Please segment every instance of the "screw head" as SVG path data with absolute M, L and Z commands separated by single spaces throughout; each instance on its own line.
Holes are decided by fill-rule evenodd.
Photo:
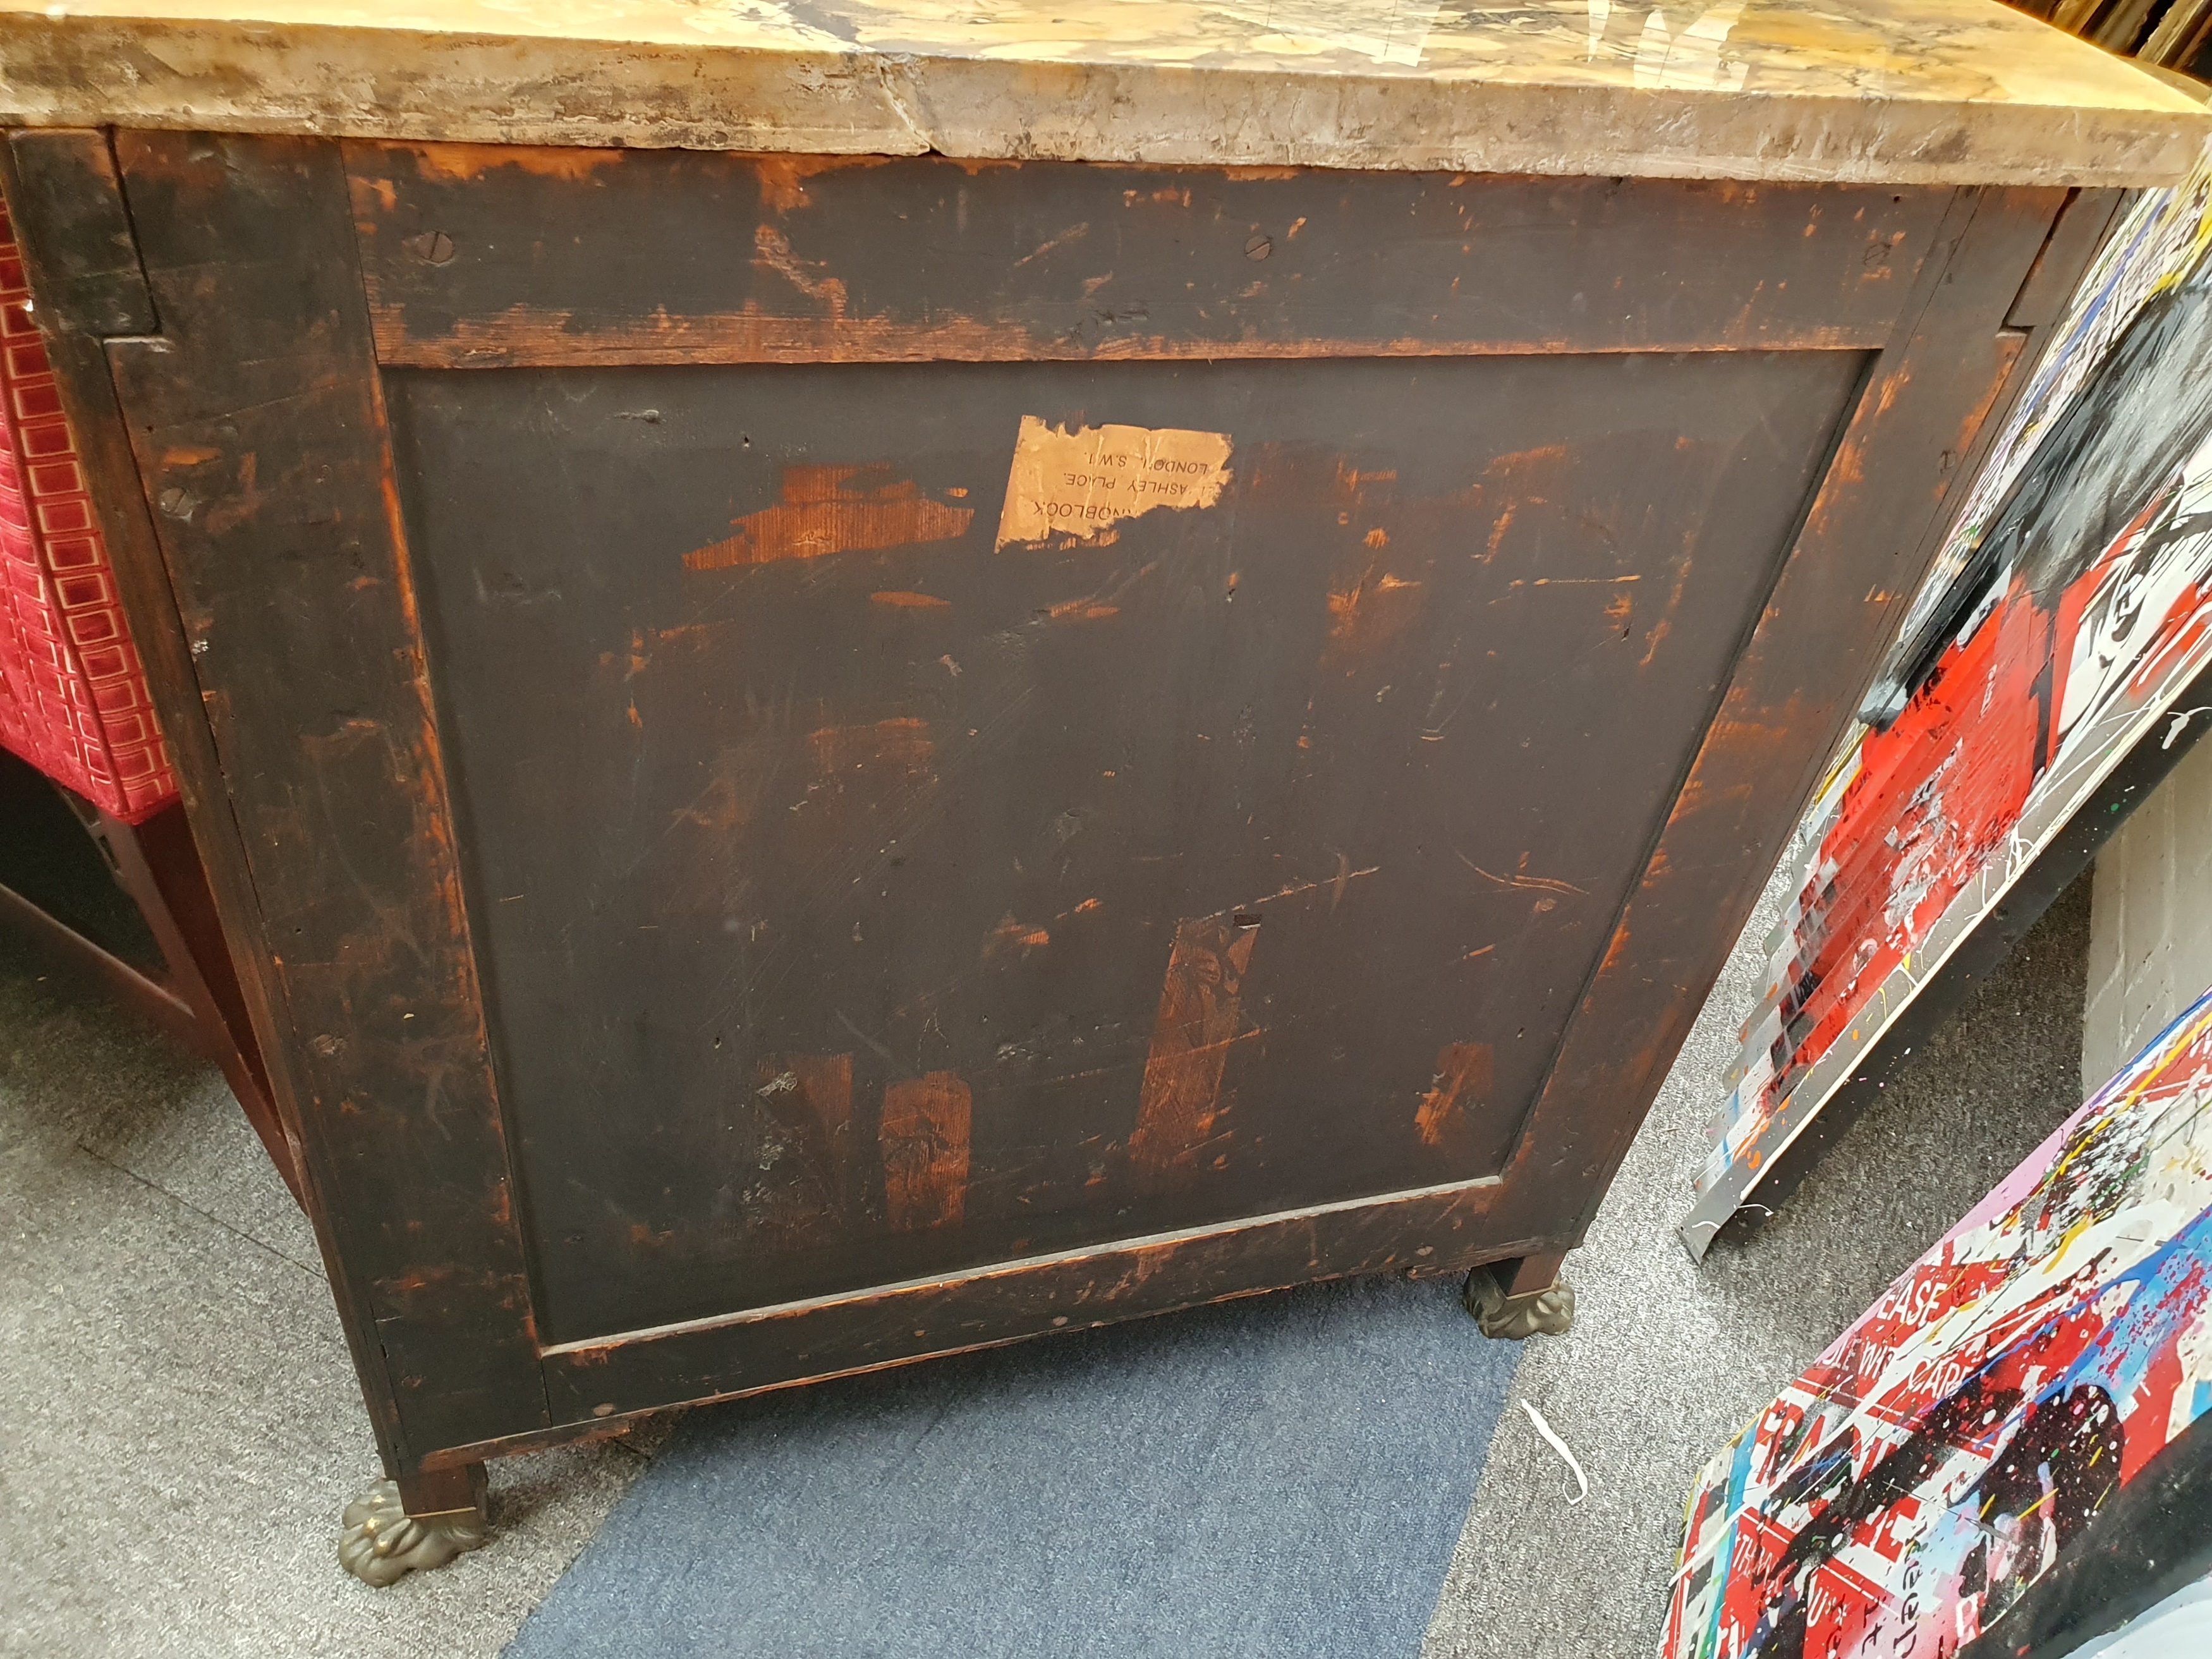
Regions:
M 1272 252 L 1272 238 L 1264 234 L 1255 234 L 1247 241 L 1244 251 L 1247 258 L 1255 261 L 1267 259 Z

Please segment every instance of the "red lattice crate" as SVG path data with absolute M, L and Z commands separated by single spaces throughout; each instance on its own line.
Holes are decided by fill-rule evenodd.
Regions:
M 118 604 L 108 555 L 32 311 L 21 262 L 4 204 L 0 203 L 0 743 L 64 785 L 126 822 L 140 823 L 176 798 L 176 787 L 137 657 Z

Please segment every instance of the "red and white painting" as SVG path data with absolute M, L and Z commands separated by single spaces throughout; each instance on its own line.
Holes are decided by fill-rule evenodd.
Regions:
M 1990 1626 L 2055 1564 L 2121 1488 L 2212 1407 L 2212 994 L 2207 994 L 1903 1275 L 1706 1468 L 1692 1494 L 1661 1650 L 1663 1659 L 1793 1659 L 1879 1654 L 1885 1659 L 1947 1659 Z
M 2113 238 L 2001 437 L 1869 706 L 1871 719 L 1848 746 L 1802 826 L 1796 887 L 1774 935 L 1763 1001 L 1747 1018 L 1734 1090 L 1717 1115 L 1683 1242 L 1697 1255 L 1954 951 L 2136 742 L 2158 738 L 2177 696 L 2212 659 L 2212 164 L 2186 186 L 2145 197 Z

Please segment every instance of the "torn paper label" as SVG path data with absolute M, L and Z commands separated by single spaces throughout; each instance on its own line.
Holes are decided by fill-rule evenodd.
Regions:
M 1191 430 L 1115 425 L 1066 430 L 1024 415 L 1017 441 L 996 544 L 1039 544 L 1059 533 L 1089 541 L 1118 522 L 1160 507 L 1194 508 L 1214 505 L 1229 477 L 1230 440 L 1225 434 Z

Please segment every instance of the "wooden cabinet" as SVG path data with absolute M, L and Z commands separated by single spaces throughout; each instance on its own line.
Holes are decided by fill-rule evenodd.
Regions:
M 48 129 L 15 134 L 7 183 L 81 441 L 111 487 L 111 536 L 390 1466 L 415 1514 L 466 1512 L 477 1460 L 665 1407 L 1340 1274 L 1500 1267 L 1501 1291 L 1538 1292 L 1580 1237 L 1921 569 L 1983 423 L 2033 342 L 2036 284 L 2063 293 L 2124 183 L 2176 172 L 2198 118 L 2035 24 L 1987 25 L 2087 75 L 2077 155 L 1978 94 L 1943 105 L 1985 149 L 1952 169 L 1865 134 L 1846 165 L 1800 149 L 1858 117 L 1838 91 L 1752 162 L 1753 107 L 1717 83 L 1682 94 L 1730 179 L 1691 179 L 1634 132 L 1538 173 L 1408 163 L 1404 148 L 1262 166 L 1220 117 L 1205 163 L 1159 165 L 1108 122 L 1037 160 L 714 149 L 478 144 L 487 124 L 549 136 L 505 105 L 274 117 L 235 88 L 280 85 L 287 36 L 236 36 L 233 131 L 173 88 L 170 119 L 89 64 L 100 18 L 3 27 Z M 1470 133 L 1494 89 L 1352 52 L 1406 132 L 1442 97 Z M 1587 93 L 1598 130 L 1635 106 L 1634 53 L 1616 41 Z M 1133 106 L 1229 79 L 1123 68 Z M 998 74 L 974 41 L 925 62 Z

